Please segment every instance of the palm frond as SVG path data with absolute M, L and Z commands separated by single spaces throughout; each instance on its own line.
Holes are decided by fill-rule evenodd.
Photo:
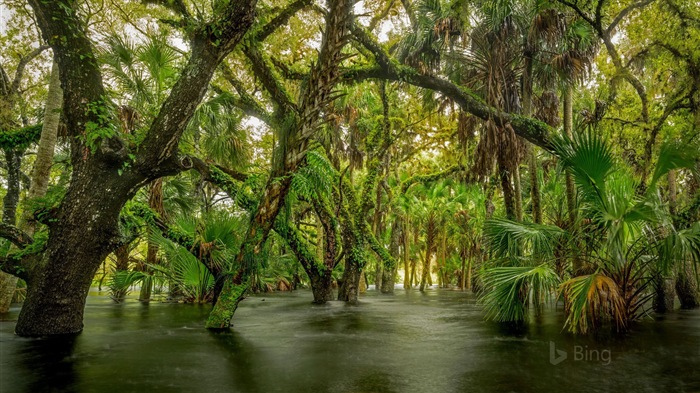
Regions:
M 523 321 L 527 319 L 529 303 L 533 303 L 537 308 L 542 303 L 551 299 L 553 293 L 559 283 L 559 279 L 556 273 L 546 264 L 533 267 L 498 267 L 485 270 L 481 276 L 487 291 L 480 301 L 485 305 L 488 319 L 501 322 Z

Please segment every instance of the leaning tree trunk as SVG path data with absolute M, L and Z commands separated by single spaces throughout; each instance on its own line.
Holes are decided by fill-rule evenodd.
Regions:
M 95 52 L 72 2 L 52 2 L 29 0 L 44 37 L 53 48 L 55 59 L 59 66 L 61 83 L 64 89 L 64 113 L 71 146 L 71 181 L 66 193 L 58 206 L 49 210 L 47 223 L 49 236 L 42 252 L 34 256 L 41 263 L 27 265 L 27 296 L 16 325 L 16 334 L 24 336 L 35 336 L 76 333 L 82 331 L 85 300 L 94 275 L 106 256 L 120 244 L 119 215 L 122 207 L 137 191 L 151 180 L 180 172 L 191 167 L 177 156 L 178 142 L 197 105 L 205 94 L 210 80 L 219 63 L 240 41 L 254 19 L 255 1 L 232 1 L 220 10 L 223 17 L 216 21 L 217 35 L 199 31 L 191 33 L 191 54 L 180 76 L 137 149 L 130 152 L 129 146 L 112 131 L 112 121 L 99 67 L 95 60 Z M 25 257 L 21 262 L 32 262 Z
M 252 273 L 259 258 L 274 221 L 288 192 L 291 182 L 291 176 L 300 164 L 305 155 L 310 138 L 319 125 L 322 110 L 327 104 L 338 77 L 338 68 L 343 57 L 342 50 L 346 42 L 346 36 L 350 21 L 352 2 L 345 0 L 329 0 L 325 27 L 318 60 L 300 92 L 298 106 L 294 111 L 287 105 L 284 119 L 279 119 L 281 123 L 292 123 L 287 125 L 288 139 L 278 159 L 273 161 L 273 169 L 257 211 L 253 216 L 243 244 L 236 258 L 239 268 L 237 273 L 225 281 L 222 291 L 210 314 L 205 326 L 209 329 L 228 329 L 239 303 L 243 300 L 248 288 L 249 277 Z M 248 54 L 255 56 L 255 48 L 249 48 Z M 267 76 L 265 83 L 272 84 Z
M 60 117 L 60 111 L 63 100 L 63 93 L 61 88 L 57 62 L 53 61 L 49 85 L 41 135 L 32 173 L 31 184 L 26 199 L 31 200 L 45 196 L 48 186 L 53 159 Z M 17 277 L 0 272 L 0 313 L 6 312 L 9 308 L 17 282 Z M 29 236 L 33 236 L 36 224 L 32 216 L 31 208 L 27 205 L 24 209 L 22 220 L 22 228 Z

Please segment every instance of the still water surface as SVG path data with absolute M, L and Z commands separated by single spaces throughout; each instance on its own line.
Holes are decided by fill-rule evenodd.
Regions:
M 89 296 L 85 316 L 85 332 L 72 339 L 24 339 L 12 334 L 19 309 L 0 316 L 0 392 L 313 392 L 700 392 L 700 311 L 677 311 L 662 318 L 649 318 L 624 337 L 579 338 L 561 332 L 562 312 L 550 311 L 539 323 L 517 332 L 484 320 L 482 311 L 472 295 L 454 291 L 433 289 L 424 294 L 399 290 L 392 297 L 369 291 L 357 308 L 336 301 L 324 306 L 312 306 L 309 291 L 252 296 L 239 305 L 232 334 L 212 334 L 203 329 L 209 306 L 155 303 L 145 306 L 132 299 L 123 304 L 114 304 L 105 296 Z M 566 353 L 566 359 L 554 366 L 550 360 L 550 349 L 558 360 Z

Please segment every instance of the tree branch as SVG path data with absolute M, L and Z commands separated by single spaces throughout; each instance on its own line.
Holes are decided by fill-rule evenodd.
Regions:
M 302 9 L 307 7 L 314 2 L 311 0 L 298 0 L 291 3 L 268 23 L 259 30 L 258 30 L 254 36 L 254 41 L 260 42 L 265 39 L 277 29 L 288 22 L 290 18 Z
M 539 146 L 548 151 L 553 151 L 553 146 L 550 138 L 551 128 L 543 122 L 523 116 L 504 112 L 488 105 L 477 95 L 446 80 L 429 75 L 420 74 L 413 68 L 399 64 L 391 60 L 384 50 L 361 28 L 354 24 L 352 31 L 356 39 L 374 55 L 379 67 L 363 68 L 347 70 L 344 75 L 345 80 L 356 81 L 370 78 L 392 80 L 404 82 L 420 87 L 440 92 L 457 102 L 463 110 L 485 120 L 493 120 L 499 127 L 504 127 L 510 124 L 516 134 Z
M 191 55 L 178 80 L 173 87 L 171 93 L 162 106 L 138 150 L 135 168 L 150 178 L 158 177 L 159 173 L 155 169 L 174 155 L 177 151 L 179 140 L 187 124 L 192 117 L 198 104 L 204 96 L 215 70 L 221 62 L 241 40 L 253 22 L 256 0 L 230 0 L 217 20 L 197 29 L 191 40 Z
M 12 225 L 4 223 L 0 223 L 0 237 L 8 240 L 16 246 L 21 249 L 32 243 L 33 243 L 33 238 L 18 228 Z
M 295 111 L 295 106 L 291 97 L 284 88 L 279 81 L 280 78 L 267 62 L 256 46 L 252 45 L 245 45 L 242 50 L 251 62 L 253 72 L 270 96 L 276 108 L 276 112 L 280 115 L 284 116 L 284 114 Z
M 606 35 L 612 34 L 619 23 L 631 12 L 636 9 L 642 8 L 654 2 L 656 0 L 644 0 L 631 4 L 618 13 L 618 14 L 613 20 L 610 24 L 605 30 Z
M 47 45 L 42 45 L 30 52 L 26 55 L 20 58 L 17 67 L 11 87 L 11 92 L 14 94 L 19 94 L 19 87 L 27 64 L 37 57 L 44 51 L 50 47 Z

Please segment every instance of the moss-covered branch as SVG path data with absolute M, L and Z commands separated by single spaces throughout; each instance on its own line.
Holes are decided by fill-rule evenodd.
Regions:
M 354 82 L 366 79 L 381 79 L 398 81 L 439 92 L 453 99 L 465 111 L 485 120 L 492 120 L 498 125 L 502 127 L 510 125 L 516 134 L 539 146 L 548 151 L 552 151 L 553 147 L 551 139 L 552 130 L 549 126 L 538 120 L 515 114 L 506 113 L 488 105 L 477 95 L 444 79 L 429 75 L 422 74 L 410 67 L 401 64 L 391 59 L 384 49 L 361 27 L 354 25 L 352 31 L 354 38 L 369 50 L 374 56 L 378 66 L 366 67 L 345 70 L 343 77 L 346 81 Z
M 390 254 L 384 246 L 379 243 L 368 224 L 365 222 L 364 228 L 363 228 L 367 243 L 372 251 L 380 258 L 385 269 L 393 270 L 397 266 L 397 262 L 395 258 Z
M 280 27 L 288 22 L 290 18 L 302 9 L 307 7 L 314 2 L 310 0 L 298 0 L 291 3 L 269 22 L 254 33 L 254 40 L 258 42 L 262 41 Z
M 466 168 L 460 165 L 455 165 L 451 166 L 444 170 L 429 174 L 419 175 L 415 175 L 407 179 L 401 183 L 401 193 L 405 194 L 412 185 L 417 184 L 424 184 L 436 181 L 442 179 L 455 173 Z
M 30 126 L 15 130 L 4 131 L 0 130 L 0 149 L 7 150 L 23 150 L 33 143 L 37 143 L 41 135 L 42 124 Z
M 0 222 L 0 237 L 8 240 L 18 247 L 23 248 L 32 243 L 33 243 L 34 239 L 23 231 L 16 227 L 12 225 L 5 223 Z

